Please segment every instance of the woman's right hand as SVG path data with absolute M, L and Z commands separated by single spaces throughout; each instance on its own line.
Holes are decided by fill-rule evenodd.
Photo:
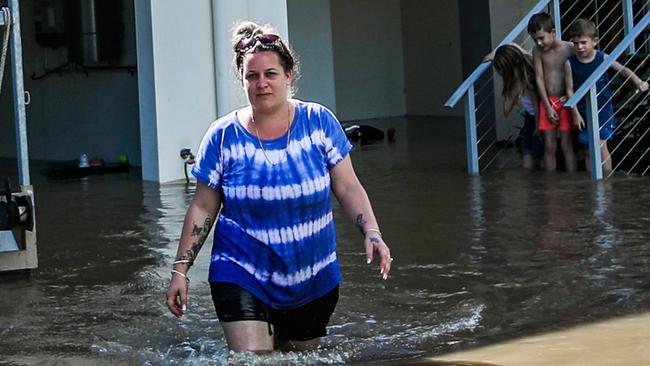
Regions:
M 187 279 L 178 274 L 172 273 L 169 287 L 166 294 L 167 298 L 166 304 L 171 313 L 180 318 L 185 312 L 187 308 L 189 284 Z

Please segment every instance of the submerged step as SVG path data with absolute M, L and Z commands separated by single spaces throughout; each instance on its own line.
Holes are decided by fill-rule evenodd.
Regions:
M 500 366 L 584 365 L 597 366 L 624 365 L 650 365 L 650 353 L 648 349 L 648 339 L 650 339 L 650 313 L 643 313 L 575 327 L 563 330 L 536 335 L 493 345 L 426 359 L 418 364 L 445 365 L 471 365 L 492 364 Z

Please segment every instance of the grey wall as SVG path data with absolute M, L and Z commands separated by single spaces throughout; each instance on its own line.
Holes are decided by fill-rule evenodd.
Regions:
M 34 10 L 35 2 L 21 2 L 21 20 L 25 89 L 31 93 L 31 104 L 27 106 L 27 116 L 29 155 L 31 159 L 66 160 L 78 158 L 81 153 L 103 158 L 109 161 L 116 161 L 119 153 L 126 153 L 134 164 L 140 165 L 137 77 L 124 71 L 111 71 L 91 72 L 87 75 L 80 72 L 65 72 L 60 75 L 56 74 L 40 80 L 31 80 L 31 74 L 40 75 L 47 69 L 51 69 L 66 62 L 67 48 L 53 49 L 41 46 L 35 42 Z M 15 157 L 13 106 L 9 93 L 11 89 L 6 83 L 0 103 L 0 157 Z M 125 37 L 123 41 L 123 55 L 120 63 L 124 65 L 136 65 L 136 59 L 134 29 L 133 0 L 124 0 Z
M 476 68 L 483 58 L 492 48 L 490 17 L 490 1 L 458 0 L 459 12 L 460 36 L 462 44 L 461 51 L 463 74 L 463 79 L 470 75 L 472 71 Z
M 404 66 L 402 48 L 400 2 L 391 0 L 331 0 L 332 33 L 336 95 L 336 106 L 338 117 L 342 120 L 351 120 L 404 115 L 406 111 L 404 88 Z
M 332 30 L 330 16 L 330 0 L 287 0 L 289 38 L 291 45 L 298 54 L 300 65 L 301 75 L 296 84 L 297 88 L 296 98 L 319 102 L 336 112 L 335 78 L 334 73 L 332 37 Z
M 421 0 L 401 0 L 402 22 L 402 38 L 404 50 L 404 70 L 406 90 L 406 111 L 408 115 L 424 116 L 433 115 L 453 115 L 457 116 L 462 114 L 462 105 L 450 111 L 443 106 L 445 102 L 462 81 L 461 54 L 461 48 L 459 30 L 459 9 L 456 0 L 441 0 L 437 1 Z
M 490 25 L 491 48 L 496 48 L 499 44 L 521 20 L 536 3 L 531 0 L 490 0 L 489 6 L 491 20 Z M 521 116 L 514 112 L 506 117 L 503 112 L 501 93 L 502 87 L 502 80 L 495 72 L 494 83 L 494 107 L 497 124 L 497 135 L 500 140 L 519 133 L 518 127 L 523 121 Z M 524 48 L 529 49 L 533 46 L 532 40 L 527 35 L 526 30 L 524 30 L 515 42 L 521 44 Z
M 331 25 L 334 61 L 334 75 L 336 95 L 336 109 L 340 119 L 347 120 L 408 115 L 420 116 L 443 115 L 462 115 L 461 107 L 449 110 L 442 105 L 462 81 L 461 49 L 459 22 L 459 8 L 456 0 L 432 1 L 428 0 L 331 0 Z M 318 29 L 321 23 L 316 22 Z
M 462 45 L 461 49 L 461 53 L 463 76 L 463 80 L 467 78 L 481 62 L 484 56 L 492 50 L 492 45 L 490 25 L 490 6 L 489 1 L 458 0 L 459 10 L 460 36 Z M 484 91 L 476 98 L 477 112 L 478 118 L 490 121 L 494 120 L 495 113 L 494 106 L 494 94 L 489 94 Z M 483 136 L 488 133 L 487 138 L 491 140 L 496 137 L 496 133 L 491 127 L 492 123 L 481 123 L 477 128 L 477 133 L 479 137 Z M 482 89 L 489 90 L 494 86 L 487 74 L 477 81 L 476 89 Z M 463 100 L 459 105 L 465 102 Z

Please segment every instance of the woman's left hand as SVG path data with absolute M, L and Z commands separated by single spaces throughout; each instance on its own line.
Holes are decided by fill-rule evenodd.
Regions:
M 385 281 L 386 280 L 390 271 L 393 259 L 390 254 L 390 250 L 381 237 L 375 233 L 370 232 L 366 235 L 364 244 L 366 251 L 367 259 L 367 263 L 369 264 L 372 262 L 374 254 L 377 253 L 380 258 L 380 273 Z

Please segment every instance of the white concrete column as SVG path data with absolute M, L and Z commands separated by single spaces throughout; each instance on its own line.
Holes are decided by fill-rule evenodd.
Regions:
M 186 147 L 196 150 L 205 131 L 216 116 L 215 75 L 211 0 L 197 0 L 186 2 L 179 2 L 171 0 L 137 0 L 135 4 L 136 28 L 138 52 L 138 71 L 142 173 L 144 180 L 166 182 L 184 178 L 183 162 L 179 155 L 180 149 Z
M 216 91 L 218 115 L 224 115 L 235 109 L 246 105 L 246 99 L 240 82 L 236 79 L 234 69 L 232 65 L 233 55 L 231 40 L 233 26 L 240 21 L 249 20 L 262 24 L 270 23 L 284 38 L 288 38 L 287 4 L 285 0 L 211 0 L 212 4 L 215 72 L 216 76 Z

